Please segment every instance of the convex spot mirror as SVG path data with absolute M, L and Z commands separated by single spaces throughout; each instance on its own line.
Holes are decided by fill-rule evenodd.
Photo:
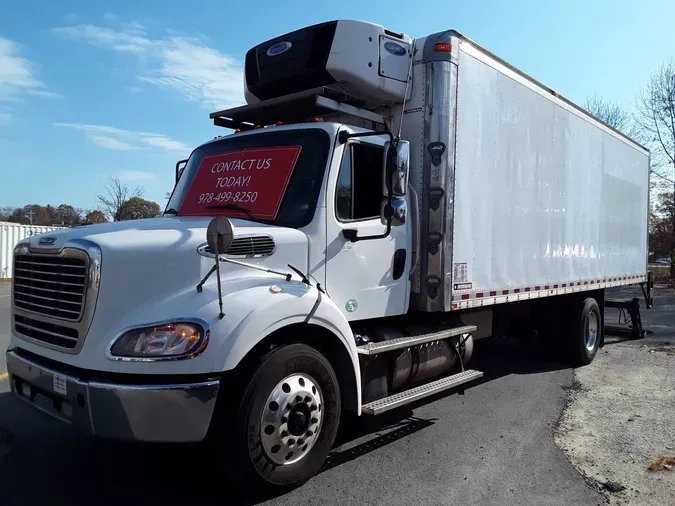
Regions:
M 410 146 L 409 141 L 399 140 L 395 145 L 388 141 L 384 144 L 384 154 L 382 192 L 384 196 L 389 196 L 387 181 L 388 174 L 391 174 L 391 182 L 392 196 L 405 196 L 407 191 L 409 175 L 409 160 Z
M 234 234 L 231 222 L 226 216 L 219 216 L 212 219 L 209 224 L 207 230 L 207 243 L 214 253 L 223 254 L 227 252 L 232 245 Z
M 390 208 L 386 198 L 382 200 L 380 208 L 380 215 L 382 224 L 386 225 L 389 217 L 391 216 L 391 224 L 393 227 L 405 225 L 408 212 L 406 199 L 402 197 L 394 197 Z

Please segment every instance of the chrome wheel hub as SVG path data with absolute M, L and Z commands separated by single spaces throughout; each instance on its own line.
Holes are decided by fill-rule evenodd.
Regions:
M 317 440 L 321 429 L 323 413 L 323 397 L 317 382 L 309 375 L 302 373 L 291 375 L 281 380 L 271 392 L 263 409 L 261 420 L 261 437 L 263 449 L 269 458 L 278 465 L 285 465 L 295 463 L 307 455 Z
M 588 330 L 586 340 L 586 347 L 588 351 L 592 351 L 596 345 L 598 334 L 598 321 L 595 313 L 591 312 L 588 316 Z

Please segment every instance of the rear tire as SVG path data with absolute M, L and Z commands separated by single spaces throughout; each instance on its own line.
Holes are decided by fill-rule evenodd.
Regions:
M 577 325 L 572 327 L 572 331 L 570 337 L 570 357 L 574 366 L 582 366 L 590 364 L 595 357 L 599 348 L 602 338 L 603 327 L 602 316 L 598 303 L 594 298 L 586 298 L 581 305 L 581 310 L 579 314 L 579 321 Z
M 244 479 L 249 479 L 267 489 L 281 491 L 299 486 L 315 475 L 321 468 L 335 440 L 341 414 L 341 399 L 337 377 L 330 363 L 318 350 L 303 344 L 292 344 L 278 347 L 262 357 L 245 390 L 235 416 L 230 435 L 230 445 L 234 446 L 234 464 Z

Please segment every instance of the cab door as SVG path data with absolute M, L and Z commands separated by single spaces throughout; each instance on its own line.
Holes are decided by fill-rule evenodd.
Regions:
M 357 320 L 404 314 L 407 310 L 409 297 L 410 241 L 410 223 L 401 223 L 405 214 L 405 200 L 397 198 L 397 217 L 388 236 L 383 238 L 365 239 L 369 236 L 383 235 L 386 231 L 386 222 L 381 216 L 382 205 L 387 199 L 382 195 L 383 179 L 384 145 L 386 137 L 352 138 L 336 149 L 328 180 L 326 207 L 327 233 L 326 258 L 326 285 L 327 293 L 349 320 Z M 346 229 L 348 235 L 356 233 L 357 237 L 364 239 L 352 242 L 343 234 Z

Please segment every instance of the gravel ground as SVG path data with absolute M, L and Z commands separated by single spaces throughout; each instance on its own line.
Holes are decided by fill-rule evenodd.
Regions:
M 608 504 L 616 505 L 675 505 L 675 373 L 675 289 L 656 289 L 655 304 L 653 310 L 645 310 L 641 300 L 641 315 L 648 334 L 643 340 L 630 340 L 607 336 L 605 347 L 601 349 L 593 363 L 575 371 L 575 381 L 569 391 L 568 405 L 554 433 L 556 442 L 565 452 L 572 463 L 589 482 L 605 493 Z M 607 324 L 614 324 L 618 310 L 610 309 L 606 315 Z M 610 296 L 628 297 L 639 296 L 638 292 L 623 290 Z

